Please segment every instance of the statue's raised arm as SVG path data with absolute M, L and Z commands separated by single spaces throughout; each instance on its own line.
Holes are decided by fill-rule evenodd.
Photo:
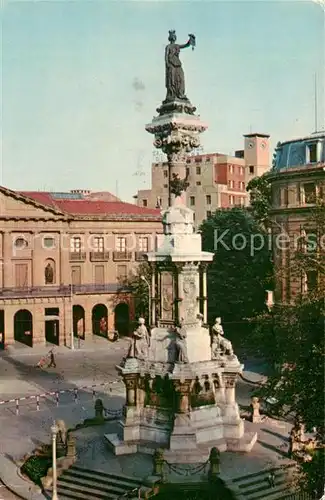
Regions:
M 168 36 L 169 43 L 166 47 L 165 52 L 165 58 L 166 74 L 165 83 L 167 91 L 166 101 L 170 101 L 177 99 L 187 100 L 185 93 L 185 78 L 181 62 L 179 58 L 180 50 L 190 46 L 194 49 L 196 42 L 195 36 L 191 33 L 187 42 L 181 45 L 176 43 L 177 38 L 174 30 L 169 31 L 169 38 Z

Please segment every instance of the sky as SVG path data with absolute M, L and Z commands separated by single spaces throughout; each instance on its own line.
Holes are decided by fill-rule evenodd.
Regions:
M 200 0 L 160 1 L 62 0 L 16 1 L 2 0 L 2 155 L 0 183 L 10 189 L 66 191 L 72 189 L 107 190 L 130 202 L 138 189 L 150 188 L 150 172 L 153 159 L 153 137 L 143 129 L 152 119 L 165 96 L 164 79 L 164 50 L 170 29 L 175 29 L 180 43 L 185 43 L 188 33 L 195 33 L 197 41 L 197 48 L 182 51 L 181 58 L 185 74 L 186 93 L 209 128 L 201 137 L 204 152 L 232 153 L 243 146 L 243 134 L 253 132 L 270 133 L 272 148 L 277 142 L 313 132 L 315 128 L 315 76 L 316 72 L 318 129 L 324 128 L 325 102 L 325 10 L 315 1 L 214 1 Z

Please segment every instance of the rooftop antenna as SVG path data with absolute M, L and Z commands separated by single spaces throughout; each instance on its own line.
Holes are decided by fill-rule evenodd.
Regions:
M 315 125 L 315 132 L 319 131 L 318 130 L 318 126 L 317 111 L 317 100 L 318 96 L 317 81 L 317 74 L 315 71 L 314 80 L 314 101 Z

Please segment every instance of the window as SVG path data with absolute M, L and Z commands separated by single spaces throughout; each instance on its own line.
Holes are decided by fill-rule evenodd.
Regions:
M 234 197 L 235 196 L 231 195 L 229 197 L 229 205 L 234 205 Z
M 94 240 L 94 252 L 96 252 L 100 253 L 104 252 L 104 238 L 102 237 L 95 237 Z
M 195 222 L 196 217 L 194 212 L 193 214 L 193 222 Z
M 207 205 L 211 205 L 211 195 L 206 195 L 206 203 Z
M 309 163 L 316 163 L 317 161 L 317 143 L 313 143 L 313 144 L 308 145 L 309 159 Z
M 163 186 L 164 188 L 168 188 L 168 184 L 164 184 Z
M 234 181 L 232 180 L 231 179 L 228 183 L 228 185 L 230 189 L 234 188 Z
M 70 251 L 73 253 L 81 252 L 81 238 L 79 237 L 72 237 L 70 241 Z
M 118 281 L 122 281 L 126 279 L 127 277 L 127 266 L 125 265 L 117 265 L 117 279 Z
M 298 247 L 300 251 L 303 251 L 307 253 L 314 253 L 317 251 L 318 243 L 318 239 L 316 231 L 308 231 L 302 230 L 301 232 L 301 236 L 299 240 L 299 244 Z
M 101 285 L 105 283 L 104 274 L 104 266 L 102 265 L 95 265 L 94 274 L 94 280 L 96 285 Z
M 164 170 L 164 177 L 167 178 L 168 176 L 168 170 Z
M 81 285 L 81 267 L 79 266 L 73 266 L 71 269 L 72 285 Z
M 28 243 L 27 242 L 24 238 L 20 237 L 15 240 L 15 247 L 21 249 L 26 248 L 28 247 Z
M 206 218 L 207 218 L 211 217 L 212 212 L 211 211 L 207 211 L 206 214 Z
M 15 286 L 18 288 L 23 287 L 27 287 L 28 285 L 28 265 L 26 264 L 16 264 L 15 267 Z
M 189 167 L 186 167 L 186 176 L 189 176 L 190 171 Z
M 211 161 L 210 157 L 207 157 L 206 160 L 206 162 L 210 162 Z
M 119 252 L 125 252 L 126 250 L 126 238 L 124 237 L 117 237 L 116 242 L 116 250 Z
M 310 204 L 315 203 L 316 199 L 316 187 L 315 183 L 304 183 L 302 187 L 302 202 L 308 204 Z
M 195 197 L 194 196 L 190 196 L 190 206 L 195 206 Z
M 147 207 L 148 201 L 147 203 L 147 199 L 143 199 L 143 203 L 142 201 L 143 205 L 143 207 Z
M 251 165 L 249 167 L 249 172 L 250 174 L 254 174 L 254 167 L 255 166 Z
M 196 185 L 199 186 L 201 186 L 201 181 L 196 181 Z
M 202 167 L 198 166 L 196 168 L 196 174 L 199 175 L 201 174 L 201 168 Z
M 149 241 L 148 237 L 139 237 L 139 251 L 142 252 L 148 252 L 149 245 L 148 243 Z
M 241 175 L 244 175 L 244 168 L 242 165 L 241 170 Z
M 55 245 L 55 241 L 53 237 L 44 237 L 43 240 L 43 244 L 44 248 L 53 248 Z
M 229 165 L 229 173 L 232 174 L 233 174 L 233 165 Z
M 245 198 L 244 197 L 240 197 L 240 204 L 241 206 L 245 206 Z
M 244 192 L 245 188 L 245 182 L 241 182 L 240 185 L 241 190 L 243 190 Z

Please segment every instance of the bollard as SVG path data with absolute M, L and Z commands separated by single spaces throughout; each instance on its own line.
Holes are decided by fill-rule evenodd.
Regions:
M 76 387 L 74 390 L 74 401 L 77 405 L 78 403 L 78 390 Z
M 38 412 L 40 409 L 40 400 L 38 394 L 36 397 L 36 408 Z
M 56 395 L 56 406 L 59 406 L 59 394 L 57 391 L 55 397 Z
M 16 408 L 16 414 L 18 417 L 19 413 L 19 399 L 17 399 L 15 400 Z

